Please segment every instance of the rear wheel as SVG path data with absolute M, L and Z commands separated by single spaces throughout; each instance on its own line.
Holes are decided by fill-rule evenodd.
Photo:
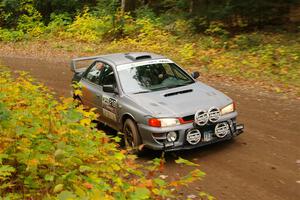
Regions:
M 123 126 L 124 140 L 126 148 L 130 148 L 134 153 L 136 153 L 140 152 L 139 148 L 142 143 L 138 130 L 136 123 L 131 119 L 126 119 Z

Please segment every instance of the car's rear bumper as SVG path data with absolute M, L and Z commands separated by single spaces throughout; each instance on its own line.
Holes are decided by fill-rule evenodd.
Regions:
M 230 126 L 230 132 L 225 137 L 221 138 L 217 137 L 214 132 L 214 128 L 217 123 L 204 127 L 196 127 L 193 123 L 185 124 L 173 127 L 163 128 L 156 128 L 141 124 L 138 124 L 139 129 L 142 139 L 144 145 L 148 148 L 155 150 L 175 151 L 178 150 L 191 149 L 207 145 L 221 141 L 228 140 L 242 133 L 245 126 L 241 124 L 237 124 L 235 118 L 226 121 Z M 187 132 L 192 129 L 196 129 L 200 130 L 201 136 L 201 140 L 196 144 L 190 144 L 187 140 Z M 177 138 L 175 142 L 168 142 L 166 138 L 166 134 L 173 131 L 177 133 Z M 209 136 L 209 138 L 203 136 Z

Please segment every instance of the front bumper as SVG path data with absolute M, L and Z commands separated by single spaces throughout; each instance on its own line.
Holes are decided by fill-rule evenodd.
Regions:
M 192 123 L 180 125 L 173 127 L 158 128 L 152 127 L 142 124 L 138 124 L 139 131 L 141 135 L 143 143 L 148 148 L 155 150 L 174 151 L 178 150 L 191 149 L 230 139 L 237 136 L 243 132 L 244 126 L 243 124 L 237 124 L 235 118 L 224 121 L 222 121 L 228 123 L 230 131 L 225 137 L 221 138 L 217 137 L 214 131 L 214 127 L 221 122 L 205 125 L 207 126 L 199 127 Z M 196 144 L 190 144 L 187 140 L 187 132 L 192 129 L 196 129 L 200 130 L 201 136 L 201 140 Z M 176 141 L 172 142 L 168 142 L 166 138 L 166 134 L 173 131 L 177 133 L 177 137 Z M 207 140 L 207 136 L 209 136 L 209 140 Z

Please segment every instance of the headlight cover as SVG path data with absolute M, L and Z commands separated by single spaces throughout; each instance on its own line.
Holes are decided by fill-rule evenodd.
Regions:
M 173 126 L 180 125 L 180 120 L 176 118 L 150 118 L 148 121 L 148 125 L 154 127 L 169 127 Z
M 235 111 L 235 104 L 233 101 L 232 103 L 228 105 L 221 109 L 221 115 L 224 115 Z

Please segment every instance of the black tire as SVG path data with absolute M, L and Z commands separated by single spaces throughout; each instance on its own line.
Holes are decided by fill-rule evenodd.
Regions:
M 137 126 L 135 122 L 131 119 L 126 119 L 124 123 L 123 128 L 124 138 L 125 146 L 128 150 L 129 148 L 135 153 L 139 153 L 141 150 L 139 148 L 142 143 L 141 138 L 139 134 Z
M 78 96 L 73 96 L 73 100 L 77 103 L 76 107 L 78 107 L 82 105 L 83 106 L 83 110 L 89 111 L 88 110 L 90 109 L 84 105 L 80 97 Z
M 80 105 L 83 104 L 81 98 L 78 96 L 73 95 L 73 100 L 77 102 L 79 106 Z

